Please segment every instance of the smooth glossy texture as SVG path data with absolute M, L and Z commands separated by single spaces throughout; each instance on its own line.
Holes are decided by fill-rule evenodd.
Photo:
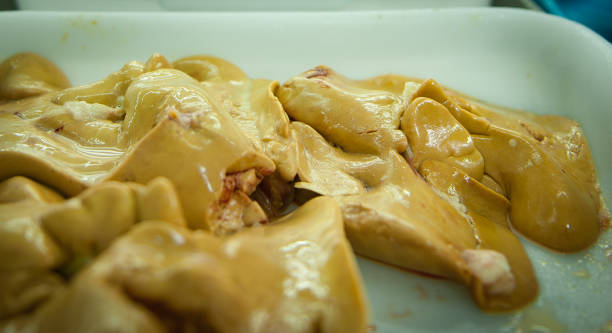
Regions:
M 5 162 L 0 167 L 0 176 L 25 175 L 41 181 L 72 197 L 88 187 L 105 180 L 135 181 L 145 183 L 159 176 L 168 177 L 177 188 L 187 220 L 192 227 L 204 228 L 221 234 L 234 232 L 248 224 L 267 220 L 259 205 L 248 198 L 259 180 L 276 169 L 275 162 L 279 165 L 278 172 L 285 181 L 293 180 L 296 170 L 296 146 L 288 127 L 288 119 L 273 93 L 277 84 L 271 81 L 257 80 L 233 81 L 234 77 L 215 67 L 217 76 L 208 78 L 211 82 L 200 82 L 175 68 L 161 55 L 155 54 L 144 64 L 132 61 L 100 81 L 47 94 L 0 105 L 0 115 L 3 121 L 0 127 L 0 156 Z M 256 170 L 257 177 L 251 189 L 228 204 L 221 202 L 226 192 L 225 179 L 227 174 L 246 172 Z M 231 100 L 248 102 L 238 110 L 231 110 Z M 231 63 L 220 61 L 218 65 L 240 73 Z M 234 213 L 220 214 L 220 206 L 233 207 Z M 242 132 L 246 127 L 255 128 L 258 133 Z M 36 60 L 46 66 L 44 58 Z M 232 89 L 242 85 L 247 89 Z
M 327 64 L 352 77 L 361 78 L 392 71 L 419 77 L 436 77 L 441 83 L 482 99 L 511 107 L 546 113 L 570 115 L 581 123 L 589 140 L 604 192 L 610 194 L 612 175 L 606 171 L 611 163 L 608 144 L 612 139 L 606 125 L 611 122 L 608 113 L 599 111 L 610 109 L 609 89 L 611 76 L 610 45 L 583 27 L 560 19 L 530 12 L 499 9 L 340 13 L 233 13 L 95 14 L 73 15 L 69 14 L 20 12 L 4 13 L 0 23 L 10 28 L 0 30 L 6 43 L 0 52 L 3 58 L 26 48 L 49 56 L 65 70 L 73 81 L 79 84 L 100 78 L 132 58 L 144 59 L 154 51 L 162 51 L 173 59 L 193 53 L 193 45 L 201 45 L 215 54 L 240 64 L 250 76 L 285 79 L 303 70 L 305 65 Z M 559 256 L 524 241 L 544 288 L 536 305 L 512 315 L 487 316 L 473 306 L 462 288 L 450 282 L 423 278 L 365 260 L 360 263 L 374 307 L 374 324 L 379 331 L 402 332 L 412 329 L 418 331 L 506 331 L 516 327 L 526 329 L 537 323 L 550 328 L 553 322 L 572 330 L 597 330 L 605 326 L 610 306 L 609 288 L 602 287 L 611 284 L 605 252 L 610 233 L 606 233 L 590 251 L 567 256 Z M 195 27 L 202 32 L 182 38 L 181 32 Z M 573 273 L 581 270 L 589 272 L 589 278 L 578 277 Z M 32 44 L 33 38 L 14 38 L 17 36 L 39 36 Z M 90 66 L 92 57 L 99 59 L 96 66 Z M 328 33 L 331 25 L 339 30 L 333 34 Z M 284 31 L 278 31 L 278 24 L 284 24 Z M 240 36 L 240 47 L 234 42 Z M 415 49 L 414 44 L 427 46 Z M 545 54 L 547 62 L 540 61 Z
M 193 231 L 161 221 L 149 221 L 140 224 L 119 240 L 71 283 L 66 292 L 58 295 L 30 315 L 24 325 L 32 332 L 61 331 L 81 331 L 92 325 L 99 329 L 123 332 L 137 332 L 164 331 L 168 329 L 227 332 L 266 332 L 273 331 L 296 332 L 366 332 L 368 314 L 361 282 L 350 247 L 344 237 L 340 210 L 332 199 L 318 197 L 270 227 L 254 229 L 223 239 L 201 231 Z M 20 325 L 18 319 L 13 325 Z
M 290 79 L 281 86 L 277 94 L 286 112 L 295 119 L 308 124 L 325 136 L 327 140 L 340 146 L 345 150 L 351 152 L 374 153 L 383 153 L 390 149 L 394 149 L 403 152 L 407 147 L 406 137 L 398 129 L 401 114 L 405 109 L 405 104 L 395 95 L 386 91 L 360 88 L 358 83 L 342 76 L 329 67 L 319 66 Z

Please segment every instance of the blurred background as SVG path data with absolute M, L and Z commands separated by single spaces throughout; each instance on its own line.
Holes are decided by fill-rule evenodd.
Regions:
M 267 0 L 258 1 L 242 0 L 232 0 L 228 1 L 222 0 L 0 0 L 0 10 L 123 10 L 248 10 L 269 10 L 290 9 L 308 10 L 325 9 L 329 10 L 382 9 L 405 9 L 409 8 L 486 6 L 490 5 L 497 6 L 523 7 L 532 9 L 536 8 L 535 2 L 530 0 L 332 0 L 326 1 L 322 0 L 306 1 L 287 0 L 283 1 Z
M 347 10 L 385 10 L 419 8 L 468 7 L 494 6 L 515 7 L 545 12 L 570 19 L 585 25 L 598 33 L 608 40 L 612 42 L 612 0 L 307 0 L 260 0 L 256 1 L 248 0 L 0 0 L 0 10 L 58 10 L 81 11 L 271 11 L 294 10 L 328 10 L 332 11 Z

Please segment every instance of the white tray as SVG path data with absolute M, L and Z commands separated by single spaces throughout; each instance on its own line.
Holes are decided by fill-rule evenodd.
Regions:
M 133 58 L 145 61 L 152 52 L 161 52 L 171 59 L 198 53 L 212 54 L 233 61 L 254 77 L 273 78 L 282 81 L 315 65 L 326 64 L 353 78 L 360 78 L 390 72 L 425 78 L 433 77 L 443 84 L 489 102 L 540 113 L 555 113 L 572 117 L 583 125 L 598 167 L 601 183 L 607 198 L 612 194 L 612 80 L 612 45 L 582 26 L 555 17 L 519 10 L 497 9 L 456 9 L 383 12 L 289 13 L 101 13 L 0 12 L 0 59 L 20 51 L 33 51 L 47 56 L 65 70 L 75 85 L 101 78 Z M 612 329 L 612 263 L 606 254 L 612 254 L 612 232 L 606 232 L 590 251 L 572 255 L 559 255 L 524 242 L 535 267 L 541 286 L 541 294 L 533 305 L 519 312 L 499 315 L 484 314 L 475 307 L 465 288 L 452 282 L 428 278 L 361 259 L 360 264 L 372 306 L 373 322 L 377 332 L 515 332 L 518 328 L 525 332 L 538 325 L 556 333 L 563 327 L 572 332 L 598 332 Z

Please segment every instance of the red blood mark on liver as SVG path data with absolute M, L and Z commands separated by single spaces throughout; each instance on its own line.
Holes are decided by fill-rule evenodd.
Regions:
M 326 68 L 320 67 L 315 67 L 314 69 L 309 72 L 306 76 L 307 79 L 314 78 L 312 77 L 326 76 L 328 75 L 328 71 Z

